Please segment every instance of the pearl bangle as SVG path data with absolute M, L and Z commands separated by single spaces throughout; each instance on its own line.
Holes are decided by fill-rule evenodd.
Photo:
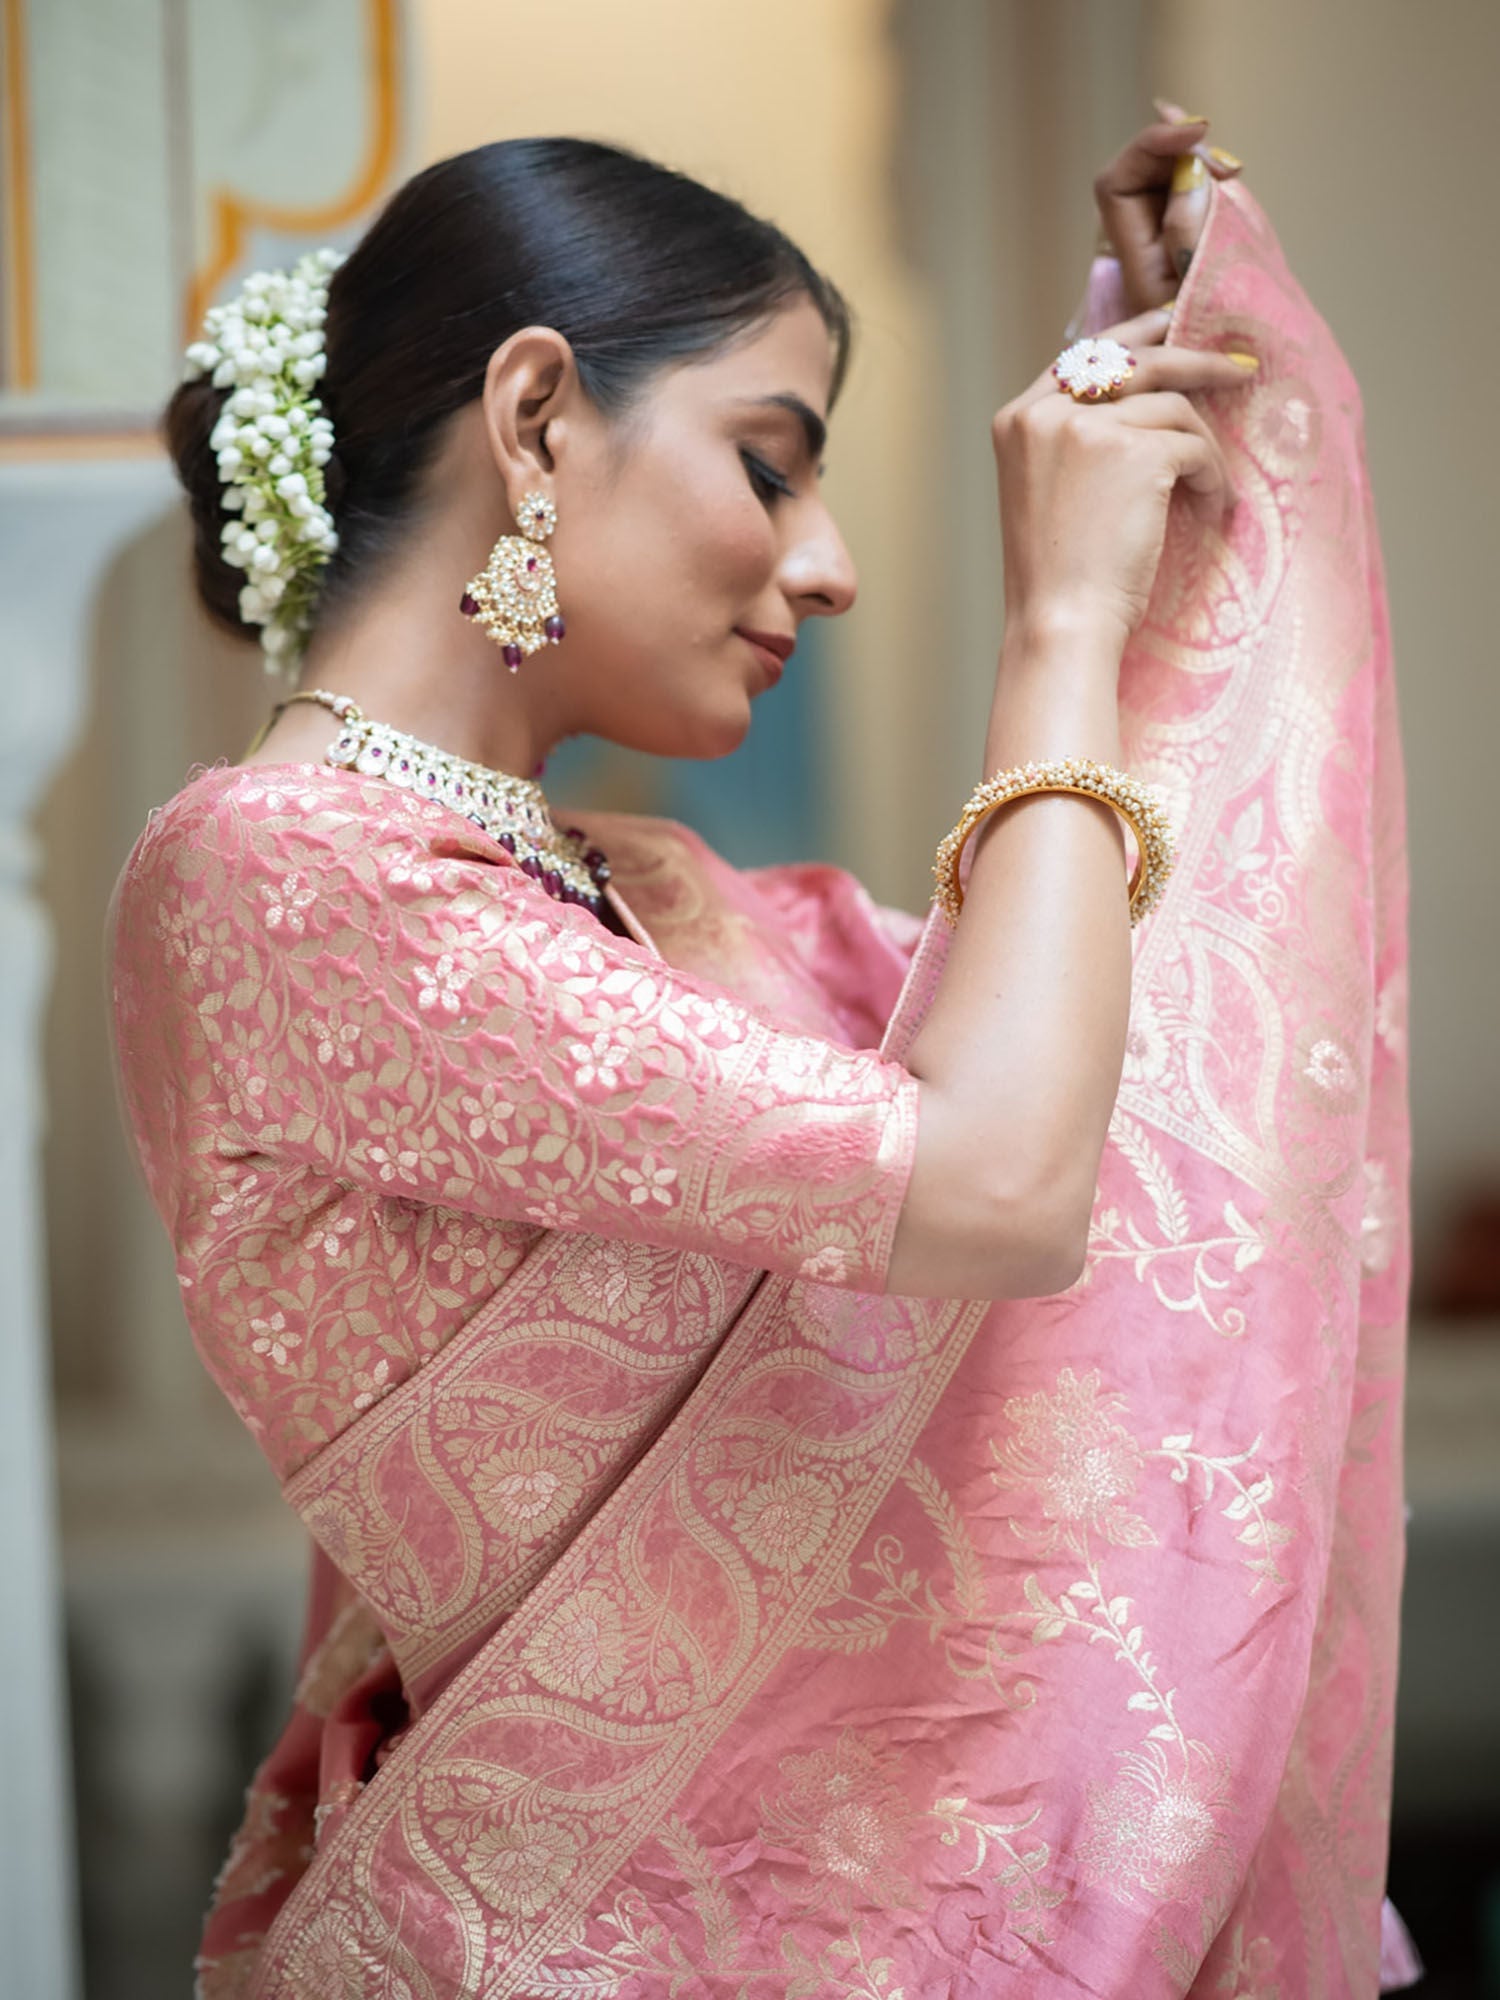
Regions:
M 1057 792 L 1094 798 L 1111 807 L 1129 826 L 1137 843 L 1138 861 L 1129 886 L 1129 914 L 1132 927 L 1159 902 L 1175 859 L 1175 839 L 1158 791 L 1115 768 L 1088 760 L 1067 759 L 1011 768 L 977 785 L 952 832 L 939 844 L 934 861 L 936 900 L 951 924 L 956 924 L 964 898 L 960 878 L 960 861 L 965 844 L 976 826 L 994 810 L 1020 797 L 1045 792 Z

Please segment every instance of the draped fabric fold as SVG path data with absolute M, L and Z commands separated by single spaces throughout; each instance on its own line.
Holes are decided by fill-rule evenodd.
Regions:
M 900 1063 L 941 972 L 948 931 L 882 910 L 835 869 L 734 871 L 678 827 L 585 815 L 656 950 L 590 935 L 444 809 L 310 770 L 207 773 L 161 813 L 122 878 L 116 939 L 116 1016 L 127 1097 L 204 1356 L 275 1462 L 319 1549 L 297 1712 L 257 1781 L 204 1938 L 202 1993 L 306 1996 L 967 2000 L 999 1993 L 1322 2000 L 1378 1987 L 1401 1545 L 1400 1404 L 1407 1269 L 1404 823 L 1389 646 L 1354 382 L 1246 191 L 1219 185 L 1171 337 L 1260 356 L 1249 391 L 1204 399 L 1242 495 L 1221 536 L 1174 507 L 1157 590 L 1122 677 L 1129 766 L 1164 789 L 1181 834 L 1178 871 L 1137 941 L 1129 1045 L 1080 1284 L 1057 1298 L 999 1303 L 899 1299 L 881 1288 L 915 1139 L 916 1094 Z

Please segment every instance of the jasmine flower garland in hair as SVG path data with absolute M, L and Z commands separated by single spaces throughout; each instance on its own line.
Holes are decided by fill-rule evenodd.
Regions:
M 184 380 L 210 375 L 215 386 L 231 390 L 210 438 L 224 489 L 222 506 L 234 516 L 222 529 L 223 560 L 247 574 L 238 602 L 242 620 L 260 626 L 267 671 L 276 674 L 291 668 L 302 651 L 319 573 L 339 542 L 326 505 L 323 468 L 331 455 L 333 430 L 313 389 L 326 369 L 323 338 L 329 277 L 343 260 L 342 253 L 324 248 L 303 256 L 290 272 L 259 272 L 247 277 L 238 298 L 207 311 L 203 338 L 187 348 Z

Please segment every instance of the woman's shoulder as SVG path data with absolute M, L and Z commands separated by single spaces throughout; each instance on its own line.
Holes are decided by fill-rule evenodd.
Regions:
M 226 881 L 234 873 L 293 868 L 342 870 L 357 861 L 362 873 L 376 874 L 409 858 L 414 848 L 450 852 L 472 846 L 475 859 L 501 860 L 501 851 L 468 821 L 440 803 L 413 795 L 378 778 L 317 763 L 236 765 L 221 762 L 195 770 L 177 793 L 151 811 L 122 871 L 122 886 L 145 880 L 182 882 L 210 875 Z
M 431 825 L 449 816 L 445 809 L 379 779 L 316 762 L 237 765 L 222 761 L 194 769 L 176 794 L 151 810 L 141 837 L 144 843 L 196 841 L 212 828 L 300 823 L 326 815 L 355 819 L 364 824 Z

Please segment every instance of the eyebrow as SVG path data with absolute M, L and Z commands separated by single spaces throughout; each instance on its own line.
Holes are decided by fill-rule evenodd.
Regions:
M 790 392 L 778 392 L 763 397 L 742 399 L 747 405 L 778 408 L 789 412 L 798 418 L 802 428 L 809 456 L 815 461 L 820 459 L 826 442 L 827 428 L 823 419 L 799 396 Z

